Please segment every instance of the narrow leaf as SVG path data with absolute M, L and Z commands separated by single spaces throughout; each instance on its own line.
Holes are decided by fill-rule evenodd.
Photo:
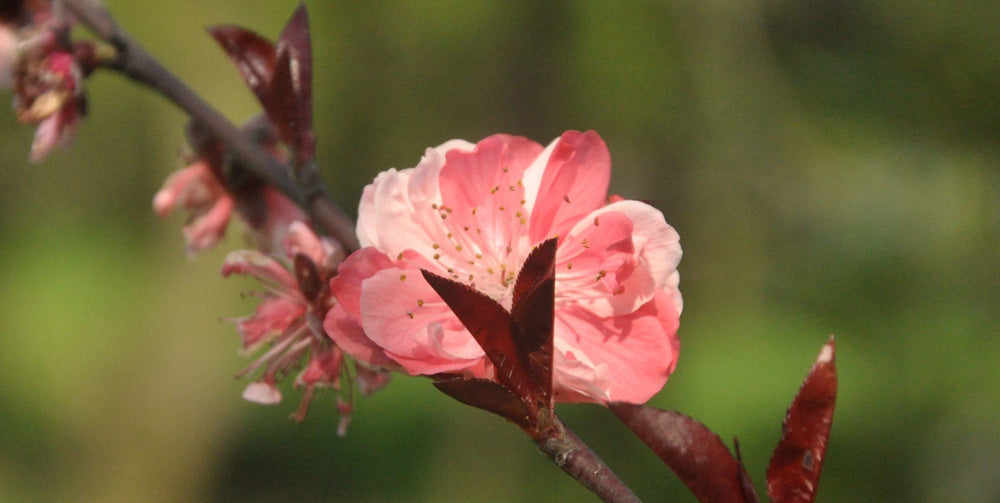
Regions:
M 528 370 L 529 366 L 528 357 L 520 352 L 514 334 L 518 332 L 510 315 L 502 306 L 491 298 L 465 285 L 423 270 L 423 277 L 446 303 L 483 349 L 486 355 L 496 367 L 497 380 L 506 387 L 530 408 L 533 416 L 537 416 L 538 404 L 548 400 L 541 384 L 534 380 Z
M 609 407 L 613 413 L 660 457 L 688 487 L 702 503 L 757 503 L 757 497 L 751 485 L 743 483 L 749 479 L 742 467 L 718 436 L 701 423 L 677 411 L 657 409 L 653 407 L 622 402 L 610 402 Z
M 435 380 L 433 384 L 441 391 L 462 403 L 494 413 L 507 419 L 525 429 L 530 429 L 533 423 L 527 406 L 507 388 L 493 380 L 456 377 Z
M 288 145 L 297 148 L 300 142 L 300 122 L 298 104 L 298 99 L 295 93 L 292 56 L 286 46 L 279 46 L 277 53 L 274 70 L 271 79 L 267 100 L 261 102 L 266 114 L 274 126 L 280 139 Z
M 209 32 L 230 58 L 237 68 L 245 82 L 261 103 L 268 101 L 269 91 L 269 84 L 275 67 L 276 53 L 274 44 L 269 40 L 250 30 L 235 25 L 221 25 L 207 28 Z
M 552 373 L 555 283 L 555 260 L 558 240 L 554 238 L 546 241 L 536 247 L 526 259 L 519 273 L 515 284 L 511 314 L 516 327 L 520 328 L 519 337 L 514 338 L 519 353 L 527 356 L 529 372 L 533 380 L 540 383 L 547 399 L 543 406 L 552 409 Z
M 295 141 L 288 142 L 301 152 L 302 161 L 313 158 L 315 146 L 315 137 L 312 127 L 312 60 L 309 22 L 305 4 L 300 4 L 280 35 L 277 44 L 277 53 L 287 52 L 289 59 L 289 73 L 291 89 L 294 96 L 295 124 L 294 131 Z
M 314 262 L 307 256 L 302 253 L 295 253 L 293 261 L 293 270 L 300 290 L 305 298 L 310 302 L 314 302 L 318 297 L 325 285 L 320 273 Z
M 767 474 L 768 493 L 774 503 L 809 503 L 814 501 L 831 428 L 837 390 L 837 376 L 835 364 L 835 342 L 832 336 L 823 347 L 797 395 L 788 410 L 783 426 L 783 435 L 772 457 Z

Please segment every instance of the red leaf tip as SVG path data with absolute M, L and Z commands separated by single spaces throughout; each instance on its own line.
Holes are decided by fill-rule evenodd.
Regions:
M 833 335 L 831 335 L 828 341 L 822 348 L 816 360 L 816 364 L 821 364 L 835 361 L 835 339 Z

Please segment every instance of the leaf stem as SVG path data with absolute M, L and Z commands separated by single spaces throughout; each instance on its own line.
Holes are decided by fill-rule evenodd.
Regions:
M 257 176 L 284 194 L 306 211 L 319 229 L 339 240 L 348 253 L 358 249 L 359 244 L 354 231 L 354 224 L 346 214 L 331 198 L 319 176 L 306 176 L 294 181 L 289 174 L 290 170 L 260 146 L 241 133 L 239 129 L 151 56 L 147 51 L 118 26 L 106 8 L 96 0 L 62 0 L 68 11 L 83 25 L 90 29 L 100 38 L 116 48 L 118 55 L 104 66 L 148 86 L 161 94 L 199 122 L 234 155 L 244 162 Z

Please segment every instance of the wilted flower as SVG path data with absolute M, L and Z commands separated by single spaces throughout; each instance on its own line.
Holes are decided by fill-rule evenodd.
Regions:
M 38 125 L 31 149 L 30 160 L 39 161 L 57 147 L 66 145 L 74 136 L 80 119 L 85 114 L 85 99 L 82 86 L 83 72 L 72 54 L 61 51 L 55 51 L 39 59 L 23 56 L 19 58 L 15 71 L 15 109 L 17 117 L 21 122 Z
M 19 1 L 5 6 L 0 14 L 0 87 L 14 87 L 14 109 L 19 122 L 38 125 L 29 156 L 32 161 L 39 161 L 57 147 L 67 144 L 74 136 L 79 122 L 86 110 L 86 102 L 83 90 L 83 81 L 100 59 L 92 41 L 69 42 L 70 19 L 55 17 L 48 2 L 32 1 Z M 81 58 L 86 61 L 86 65 L 81 64 Z
M 183 229 L 188 254 L 193 254 L 212 247 L 221 239 L 225 232 L 234 206 L 234 201 L 212 170 L 208 163 L 202 160 L 196 160 L 186 167 L 170 175 L 153 198 L 153 211 L 161 218 L 168 216 L 174 209 L 179 207 L 191 213 L 188 223 Z
M 328 313 L 325 326 L 340 346 L 358 358 L 377 365 L 390 365 L 413 374 L 458 374 L 491 378 L 495 370 L 474 339 L 421 275 L 421 269 L 465 283 L 510 308 L 514 280 L 532 247 L 550 237 L 559 237 L 555 266 L 554 391 L 557 402 L 644 402 L 661 389 L 675 366 L 680 346 L 676 334 L 682 304 L 676 268 L 681 256 L 678 236 L 655 208 L 638 201 L 617 199 L 609 204 L 610 155 L 597 133 L 570 131 L 545 148 L 527 139 L 502 135 L 489 137 L 476 144 L 455 140 L 429 150 L 415 168 L 382 172 L 364 191 L 359 210 L 358 236 L 364 248 L 346 259 L 330 286 L 339 303 Z M 353 324 L 363 327 L 364 333 L 342 329 Z
M 224 235 L 231 216 L 235 212 L 247 226 L 255 245 L 266 253 L 280 255 L 287 230 L 292 222 L 306 219 L 305 213 L 291 201 L 271 186 L 266 185 L 224 155 L 221 146 L 213 139 L 202 139 L 197 128 L 192 128 L 191 141 L 198 153 L 188 165 L 169 176 L 153 198 L 153 211 L 162 218 L 180 208 L 190 213 L 188 223 L 183 230 L 188 254 L 191 255 L 214 247 Z M 274 136 L 267 133 L 267 126 L 253 121 L 244 128 L 256 132 L 260 142 L 276 157 L 283 160 L 285 155 L 276 147 Z
M 305 364 L 295 379 L 295 386 L 305 388 L 303 400 L 294 417 L 300 421 L 304 418 L 316 387 L 342 388 L 341 377 L 346 370 L 344 355 L 327 334 L 322 323 L 324 315 L 336 303 L 326 284 L 344 255 L 343 249 L 333 239 L 317 237 L 302 221 L 290 225 L 286 247 L 287 262 L 280 262 L 257 251 L 246 250 L 234 251 L 227 256 L 222 267 L 222 275 L 247 274 L 261 280 L 266 289 L 258 294 L 261 300 L 254 314 L 235 320 L 245 354 L 265 351 L 256 361 L 238 375 L 243 376 L 263 369 L 259 378 L 245 389 L 243 398 L 257 403 L 270 404 L 281 402 L 281 395 L 275 384 L 283 377 Z M 360 368 L 357 377 L 364 391 L 373 391 L 386 381 L 384 374 Z M 350 399 L 338 401 L 344 427 L 350 412 Z

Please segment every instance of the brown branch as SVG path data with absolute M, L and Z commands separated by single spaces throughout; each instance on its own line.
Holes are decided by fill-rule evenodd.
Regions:
M 640 503 L 641 501 L 621 479 L 578 437 L 557 418 L 553 415 L 554 424 L 542 438 L 536 438 L 537 445 L 557 466 L 607 503 Z
M 200 123 L 234 155 L 244 162 L 257 176 L 284 194 L 306 211 L 320 231 L 328 234 L 339 240 L 348 253 L 360 247 L 355 233 L 354 224 L 346 214 L 330 197 L 316 169 L 302 170 L 314 176 L 300 176 L 300 180 L 293 180 L 289 174 L 290 170 L 261 147 L 243 134 L 229 121 L 157 61 L 140 45 L 115 23 L 107 9 L 96 0 L 62 0 L 67 9 L 79 22 L 117 50 L 117 57 L 103 65 L 159 92 Z

